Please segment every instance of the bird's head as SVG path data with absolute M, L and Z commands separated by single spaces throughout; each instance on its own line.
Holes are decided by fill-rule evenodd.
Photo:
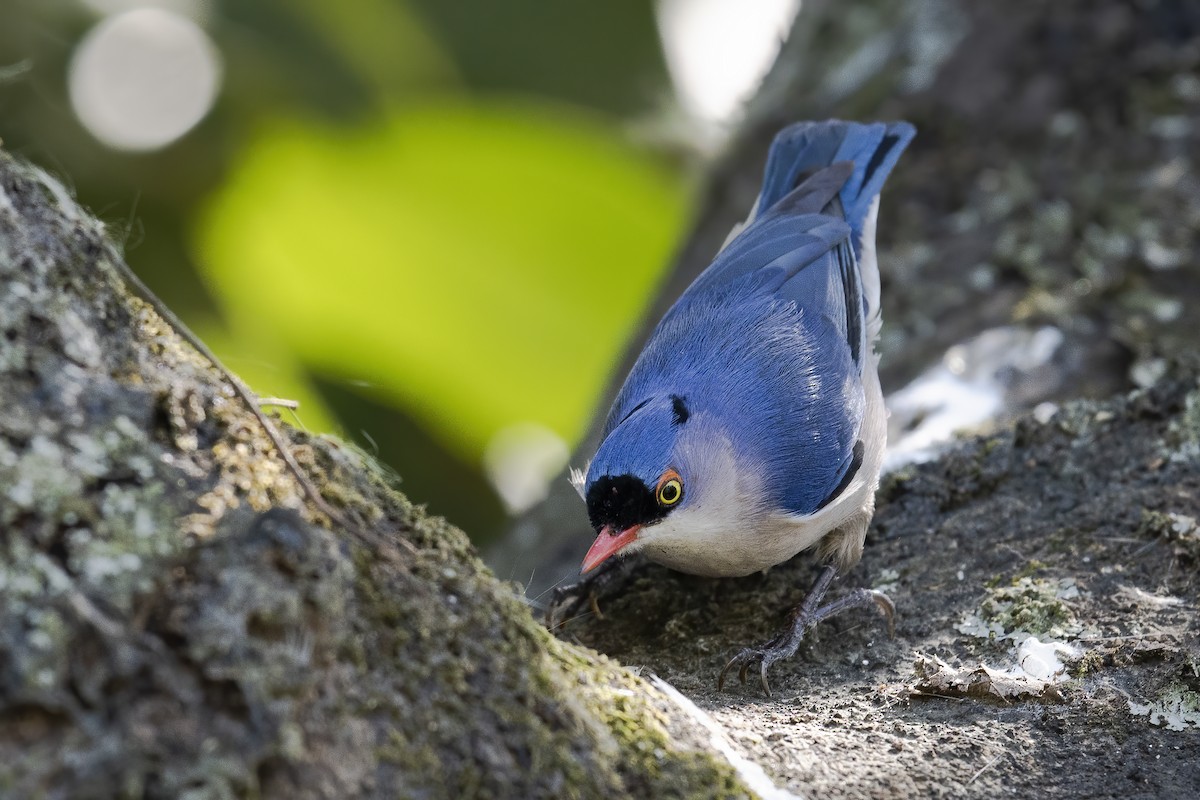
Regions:
M 582 571 L 587 573 L 615 554 L 640 549 L 645 531 L 662 522 L 675 512 L 689 505 L 689 468 L 686 448 L 680 448 L 680 439 L 691 413 L 684 398 L 671 395 L 640 403 L 620 421 L 605 438 L 590 465 L 582 489 L 591 525 L 598 535 L 582 563 Z

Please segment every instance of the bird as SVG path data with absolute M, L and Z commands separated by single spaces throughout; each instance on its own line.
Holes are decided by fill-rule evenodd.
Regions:
M 748 667 L 758 662 L 763 690 L 769 696 L 769 666 L 794 654 L 808 628 L 848 608 L 878 606 L 892 625 L 893 603 L 882 593 L 862 588 L 822 605 L 832 581 L 860 561 L 886 444 L 886 416 L 875 348 L 881 328 L 880 282 L 875 235 L 881 188 L 916 131 L 909 122 L 873 123 L 829 120 L 791 124 L 776 135 L 769 150 L 761 191 L 746 221 L 733 230 L 712 262 L 677 299 L 651 333 L 610 408 L 594 458 L 570 475 L 596 535 L 582 562 L 582 574 L 635 552 L 674 570 L 702 576 L 733 577 L 766 570 L 814 547 L 823 569 L 786 628 L 771 641 L 739 651 L 719 674 L 719 690 L 735 665 L 744 685 Z

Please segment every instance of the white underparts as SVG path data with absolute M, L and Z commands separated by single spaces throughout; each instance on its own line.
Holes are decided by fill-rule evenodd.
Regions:
M 652 560 L 687 573 L 714 576 L 744 575 L 778 562 L 762 563 L 763 544 L 760 537 L 767 512 L 761 505 L 762 491 L 759 475 L 750 465 L 738 463 L 729 440 L 706 413 L 693 416 L 681 435 L 677 449 L 678 469 L 685 482 L 684 504 L 661 521 L 642 530 L 637 545 Z

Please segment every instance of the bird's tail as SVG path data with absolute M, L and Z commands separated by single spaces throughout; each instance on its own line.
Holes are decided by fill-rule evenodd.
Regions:
M 867 124 L 830 120 L 821 122 L 804 122 L 791 125 L 777 135 L 770 149 L 763 186 L 756 208 L 760 215 L 787 195 L 810 174 L 835 163 L 846 161 L 853 163 L 853 171 L 839 193 L 846 220 L 854 234 L 852 242 L 858 255 L 871 206 L 902 152 L 915 135 L 915 127 L 905 122 Z

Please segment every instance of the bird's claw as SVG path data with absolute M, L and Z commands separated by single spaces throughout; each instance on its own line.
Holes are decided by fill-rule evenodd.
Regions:
M 545 614 L 545 625 L 550 631 L 554 631 L 576 616 L 577 612 L 587 603 L 599 615 L 599 609 L 594 590 L 586 580 L 581 582 L 555 588 Z
M 738 678 L 742 685 L 746 685 L 748 669 L 755 661 L 759 661 L 759 677 L 764 694 L 768 697 L 772 696 L 767 677 L 768 668 L 777 661 L 788 657 L 794 653 L 795 647 L 790 648 L 786 645 L 781 647 L 778 638 L 760 647 L 747 647 L 734 656 L 725 666 L 720 673 L 718 681 L 718 692 L 723 690 L 726 675 L 735 665 L 739 665 Z
M 767 678 L 767 669 L 776 662 L 793 656 L 808 630 L 820 622 L 851 608 L 868 606 L 874 604 L 886 617 L 890 637 L 894 638 L 895 622 L 895 606 L 887 595 L 877 590 L 860 589 L 821 607 L 817 605 L 833 575 L 822 576 L 814 590 L 798 610 L 792 621 L 778 636 L 761 646 L 745 648 L 732 658 L 721 671 L 718 681 L 718 691 L 723 690 L 726 676 L 735 665 L 739 666 L 738 675 L 740 683 L 744 685 L 749 667 L 757 660 L 760 664 L 760 678 L 765 695 L 770 698 L 771 694 Z
M 634 573 L 646 560 L 639 555 L 607 562 L 599 569 L 584 576 L 579 582 L 555 588 L 545 614 L 545 624 L 549 630 L 554 631 L 579 615 L 587 607 L 599 620 L 604 618 L 600 608 L 600 600 L 609 598 L 631 580 Z
M 877 607 L 886 618 L 888 631 L 889 639 L 895 639 L 895 606 L 892 600 L 884 593 L 878 590 L 869 590 L 871 598 Z

